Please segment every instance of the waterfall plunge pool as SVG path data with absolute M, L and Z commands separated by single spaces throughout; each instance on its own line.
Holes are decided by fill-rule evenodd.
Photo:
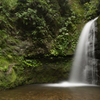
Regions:
M 100 87 L 98 86 L 88 86 L 72 87 L 64 87 L 64 88 L 59 86 L 59 88 L 57 87 L 52 86 L 48 87 L 49 86 L 44 86 L 45 84 L 39 84 L 35 85 L 28 85 L 22 86 L 12 89 L 4 91 L 5 90 L 1 91 L 0 92 L 0 100 L 100 100 Z M 64 86 L 64 83 L 63 84 Z

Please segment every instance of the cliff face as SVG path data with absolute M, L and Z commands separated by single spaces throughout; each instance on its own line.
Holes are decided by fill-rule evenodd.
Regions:
M 98 78 L 98 84 L 100 84 L 100 17 L 98 17 L 97 24 L 97 29 L 96 36 L 96 40 L 95 51 L 95 55 L 97 63 L 97 75 L 96 75 Z
M 20 85 L 24 84 L 50 82 L 56 82 L 62 80 L 64 80 L 68 78 L 68 74 L 70 70 L 71 64 L 71 60 L 74 53 L 78 38 L 82 28 L 87 21 L 90 20 L 98 15 L 99 10 L 98 9 L 98 4 L 99 6 L 98 0 L 94 1 L 95 0 L 88 1 L 90 0 L 85 0 L 84 2 L 80 0 L 33 0 L 8 0 L 10 1 L 5 0 L 1 0 L 0 3 L 0 86 L 7 88 L 11 88 Z

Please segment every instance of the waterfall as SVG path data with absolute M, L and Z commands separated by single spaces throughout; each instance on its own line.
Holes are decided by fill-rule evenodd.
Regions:
M 71 72 L 70 74 L 69 81 L 65 81 L 60 83 L 50 84 L 45 84 L 45 86 L 56 87 L 72 87 L 87 86 L 98 86 L 96 85 L 97 81 L 97 75 L 96 77 L 97 72 L 97 69 L 95 55 L 94 53 L 95 49 L 95 34 L 97 30 L 96 25 L 96 21 L 98 17 L 88 22 L 84 27 L 81 33 L 77 46 L 75 54 L 74 59 L 72 66 Z
M 98 17 L 88 22 L 84 27 L 81 33 L 78 43 L 75 54 L 73 63 L 71 72 L 69 80 L 70 82 L 83 83 L 96 84 L 97 80 L 96 77 L 97 68 L 96 67 L 96 62 L 94 53 L 95 47 L 95 32 L 97 31 L 96 26 L 96 22 L 94 21 L 96 21 Z

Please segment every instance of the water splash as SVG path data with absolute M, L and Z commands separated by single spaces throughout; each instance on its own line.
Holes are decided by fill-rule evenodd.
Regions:
M 45 84 L 41 86 L 54 87 L 84 87 L 82 86 L 87 87 L 88 86 L 89 87 L 93 87 L 91 86 L 96 87 L 97 85 L 92 84 L 80 83 L 73 83 L 65 81 L 65 82 L 58 83 L 50 84 Z

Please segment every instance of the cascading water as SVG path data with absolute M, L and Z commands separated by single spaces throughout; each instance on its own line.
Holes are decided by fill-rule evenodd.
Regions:
M 97 83 L 97 79 L 96 74 L 97 74 L 96 61 L 94 53 L 95 47 L 95 32 L 97 31 L 96 26 L 96 22 L 94 21 L 96 21 L 98 17 L 88 22 L 83 29 L 79 39 L 75 55 L 72 67 L 71 73 L 69 79 L 69 81 L 55 84 L 47 84 L 44 86 L 60 87 L 72 87 L 76 86 L 74 87 L 79 86 L 96 86 L 95 84 Z
M 96 70 L 97 72 L 96 63 L 94 52 L 95 48 L 95 39 L 96 25 L 95 21 L 98 19 L 96 17 L 95 19 L 88 22 L 83 29 L 79 39 L 75 55 L 74 60 L 72 67 L 72 68 L 69 81 L 72 82 L 74 82 L 79 83 L 77 82 L 86 83 L 95 84 L 97 80 L 96 77 Z

